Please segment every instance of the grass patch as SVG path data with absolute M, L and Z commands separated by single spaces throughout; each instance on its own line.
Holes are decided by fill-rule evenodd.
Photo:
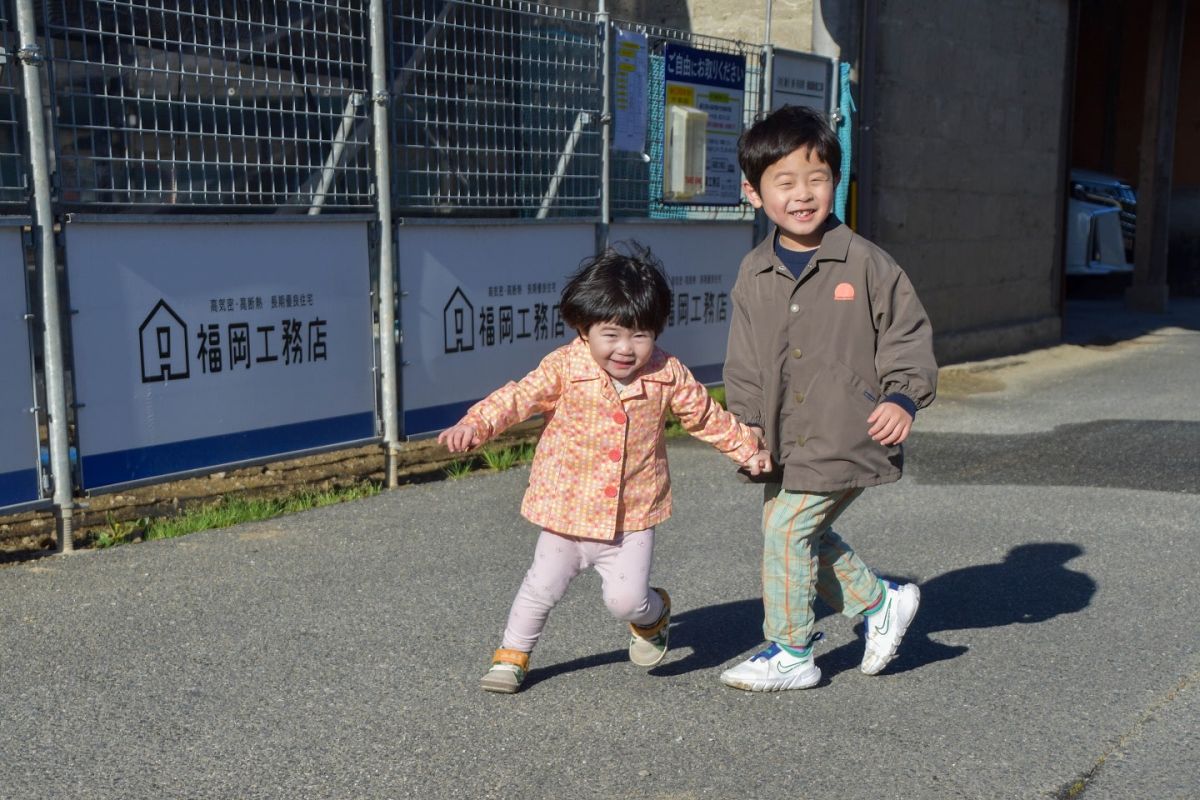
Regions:
M 381 491 L 381 485 L 371 482 L 364 482 L 349 487 L 324 491 L 304 491 L 278 498 L 247 498 L 227 495 L 213 503 L 185 511 L 178 516 L 154 519 L 144 518 L 135 522 L 118 522 L 109 516 L 107 529 L 100 531 L 93 540 L 94 546 L 103 549 L 134 541 L 176 538 L 190 533 L 270 518 L 375 495 Z
M 473 458 L 467 458 L 454 461 L 444 468 L 443 472 L 448 479 L 455 480 L 464 477 L 472 471 L 475 459 Z
M 486 448 L 479 454 L 487 467 L 493 470 L 500 471 L 506 470 L 518 465 L 532 461 L 535 448 L 534 443 L 526 443 L 519 445 L 500 448 Z
M 486 447 L 476 453 L 450 463 L 443 471 L 447 478 L 454 480 L 462 478 L 478 468 L 486 468 L 495 471 L 503 471 L 532 461 L 536 444 L 527 442 L 520 444 L 502 447 Z

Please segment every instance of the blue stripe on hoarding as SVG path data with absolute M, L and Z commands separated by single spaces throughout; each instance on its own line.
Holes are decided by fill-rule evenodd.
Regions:
M 373 412 L 364 412 L 330 418 L 93 455 L 83 454 L 82 473 L 84 489 L 88 489 L 261 458 L 375 437 L 375 416 Z
M 711 384 L 720 383 L 723 379 L 723 363 L 695 366 L 689 368 L 696 379 L 705 384 Z
M 14 471 L 0 474 L 0 507 L 28 502 L 38 499 L 38 477 L 36 469 Z
M 445 429 L 456 423 L 477 400 L 467 400 L 458 402 L 410 410 L 404 413 L 404 432 L 406 436 L 411 436 Z
M 478 399 L 408 410 L 404 414 L 404 432 L 407 437 L 445 429 L 456 423 Z M 690 368 L 696 379 L 705 384 L 719 383 L 722 379 L 723 363 L 703 365 Z

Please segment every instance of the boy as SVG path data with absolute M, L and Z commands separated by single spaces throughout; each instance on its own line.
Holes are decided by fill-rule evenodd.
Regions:
M 831 525 L 864 488 L 894 481 L 901 477 L 902 449 L 917 410 L 933 401 L 937 374 L 930 323 L 906 275 L 887 254 L 831 215 L 841 158 L 839 142 L 822 117 L 811 109 L 787 106 L 762 119 L 741 136 L 738 149 L 745 195 L 773 222 L 776 230 L 744 258 L 732 292 L 733 310 L 724 377 L 729 410 L 749 426 L 760 429 L 777 465 L 775 483 L 765 486 L 763 580 L 765 650 L 720 675 L 724 684 L 754 692 L 814 687 L 822 674 L 813 662 L 814 594 L 847 617 L 865 616 L 866 648 L 860 670 L 875 675 L 891 661 L 919 605 L 919 590 L 913 583 L 902 586 L 879 579 L 832 529 Z

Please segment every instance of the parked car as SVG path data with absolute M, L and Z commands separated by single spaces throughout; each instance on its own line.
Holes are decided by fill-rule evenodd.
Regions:
M 1134 240 L 1136 229 L 1136 193 L 1132 186 L 1114 176 L 1085 169 L 1071 169 L 1068 203 L 1066 272 L 1074 275 L 1105 274 L 1132 271 Z

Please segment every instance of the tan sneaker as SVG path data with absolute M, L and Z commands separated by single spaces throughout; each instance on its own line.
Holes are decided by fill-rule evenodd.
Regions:
M 481 688 L 486 691 L 501 693 L 517 693 L 527 674 L 529 659 L 529 653 L 511 649 L 500 648 L 495 651 L 492 665 L 488 672 L 481 680 Z
M 631 638 L 629 644 L 629 657 L 634 664 L 644 667 L 653 667 L 662 661 L 668 649 L 670 611 L 671 605 L 669 595 L 663 588 L 653 588 L 663 599 L 664 609 L 660 618 L 649 626 L 640 626 L 630 623 Z

